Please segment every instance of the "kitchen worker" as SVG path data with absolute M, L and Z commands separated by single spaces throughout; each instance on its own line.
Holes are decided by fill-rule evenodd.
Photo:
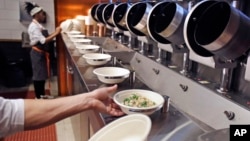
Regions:
M 39 100 L 33 99 L 5 99 L 0 96 L 0 138 L 7 136 L 16 132 L 40 128 L 46 126 L 73 115 L 90 109 L 95 110 L 99 112 L 109 114 L 115 116 L 120 116 L 124 114 L 120 109 L 113 101 L 109 96 L 114 93 L 117 89 L 117 85 L 112 86 L 100 88 L 90 92 L 76 95 L 53 99 L 43 99 Z
M 38 99 L 44 96 L 45 96 L 45 84 L 46 80 L 50 75 L 50 71 L 49 52 L 49 48 L 48 43 L 52 41 L 61 31 L 61 28 L 59 27 L 56 28 L 54 33 L 53 33 L 49 35 L 47 30 L 41 25 L 46 22 L 46 14 L 43 10 L 42 8 L 35 4 L 30 2 L 26 2 L 26 7 L 27 12 L 31 15 L 33 19 L 28 28 L 28 32 L 30 40 L 30 44 L 32 47 L 32 49 L 30 53 L 33 76 L 32 77 L 34 85 L 35 94 Z

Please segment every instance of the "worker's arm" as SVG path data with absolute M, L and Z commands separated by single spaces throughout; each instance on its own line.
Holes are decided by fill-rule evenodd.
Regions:
M 88 93 L 80 94 L 77 95 L 60 98 L 53 99 L 49 100 L 25 100 L 25 124 L 24 129 L 26 130 L 39 128 L 56 122 L 62 119 L 83 111 L 91 109 L 101 112 L 117 116 L 123 115 L 123 112 L 121 112 L 117 105 L 113 103 L 112 99 L 108 96 L 111 94 L 115 92 L 117 88 L 117 85 L 114 86 L 106 88 L 101 88 Z

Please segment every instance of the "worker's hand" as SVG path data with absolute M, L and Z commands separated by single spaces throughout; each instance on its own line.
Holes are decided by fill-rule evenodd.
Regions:
M 92 108 L 100 112 L 105 113 L 116 116 L 120 116 L 125 114 L 123 113 L 118 105 L 114 103 L 113 99 L 109 96 L 112 94 L 117 90 L 117 85 L 116 85 L 109 87 L 105 87 L 97 89 L 91 92 L 90 95 L 91 104 Z
M 56 27 L 55 32 L 57 35 L 62 32 L 60 31 L 62 30 L 61 27 Z

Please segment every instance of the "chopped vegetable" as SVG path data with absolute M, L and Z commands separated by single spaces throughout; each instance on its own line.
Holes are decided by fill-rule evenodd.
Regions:
M 132 94 L 128 97 L 123 100 L 124 105 L 130 106 L 133 107 L 149 107 L 155 105 L 155 102 L 152 101 L 145 97 L 139 95 L 139 94 L 134 93 Z

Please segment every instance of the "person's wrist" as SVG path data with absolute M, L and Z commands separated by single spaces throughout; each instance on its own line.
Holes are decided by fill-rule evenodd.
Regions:
M 87 108 L 94 108 L 95 106 L 95 101 L 97 100 L 94 99 L 92 94 L 90 93 L 86 93 L 88 94 L 81 94 L 85 97 L 82 98 L 86 101 L 87 105 Z

